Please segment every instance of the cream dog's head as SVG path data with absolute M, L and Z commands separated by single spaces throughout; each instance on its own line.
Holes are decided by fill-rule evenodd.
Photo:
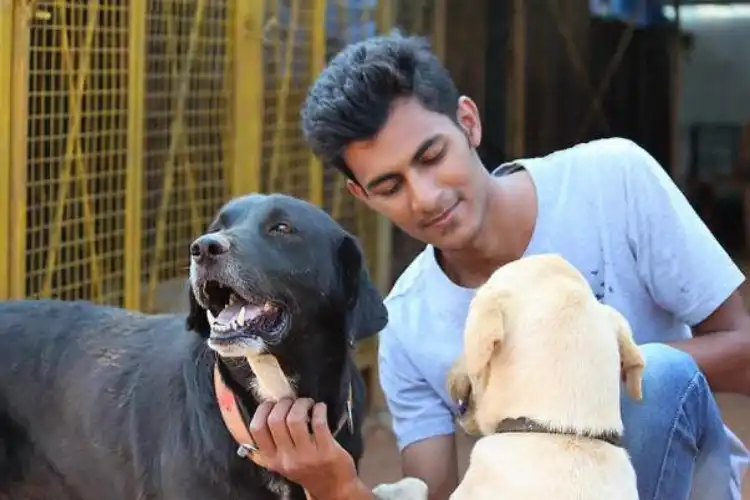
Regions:
M 628 323 L 617 311 L 597 301 L 584 277 L 570 264 L 557 255 L 548 254 L 529 257 L 510 263 L 497 270 L 485 284 L 479 288 L 471 304 L 465 327 L 464 351 L 450 371 L 447 382 L 449 394 L 463 405 L 462 427 L 471 434 L 491 434 L 503 419 L 527 417 L 554 429 L 593 433 L 622 432 L 620 409 L 620 383 L 623 378 L 630 398 L 641 400 L 641 380 L 644 362 L 633 340 Z

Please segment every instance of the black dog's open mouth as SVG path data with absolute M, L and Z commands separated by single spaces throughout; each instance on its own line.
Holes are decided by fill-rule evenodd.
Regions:
M 239 294 L 232 288 L 215 281 L 207 281 L 202 287 L 203 297 L 208 306 L 206 314 L 212 330 L 211 339 L 214 343 L 230 343 L 241 338 L 258 337 L 265 341 L 276 341 L 286 328 L 289 320 L 287 311 L 284 307 L 269 301 L 257 300 L 251 301 Z

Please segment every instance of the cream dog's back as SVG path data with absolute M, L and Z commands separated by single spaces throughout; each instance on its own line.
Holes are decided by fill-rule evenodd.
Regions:
M 596 500 L 637 499 L 635 474 L 626 451 L 614 444 L 623 432 L 620 411 L 621 369 L 631 398 L 640 399 L 643 362 L 626 321 L 617 311 L 597 301 L 585 279 L 574 267 L 557 255 L 539 255 L 513 262 L 497 270 L 477 292 L 467 318 L 463 353 L 449 375 L 448 388 L 453 398 L 467 400 L 470 404 L 460 422 L 468 432 L 485 436 L 475 445 L 465 477 L 451 499 L 455 500 L 493 498 L 519 500 L 557 499 Z M 515 419 L 529 419 L 536 425 L 536 432 L 500 429 L 501 424 Z
M 559 435 L 515 434 L 495 434 L 481 438 L 473 448 L 468 469 L 461 483 L 450 500 L 631 500 L 638 498 L 635 475 L 626 451 L 603 442 Z

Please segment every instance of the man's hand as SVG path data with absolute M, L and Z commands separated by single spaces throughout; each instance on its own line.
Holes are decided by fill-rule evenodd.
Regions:
M 249 429 L 258 449 L 255 453 L 259 455 L 265 467 L 281 475 L 305 488 L 309 494 L 317 500 L 357 499 L 374 498 L 359 480 L 354 463 L 349 454 L 336 442 L 329 429 L 325 404 L 306 399 L 289 400 L 285 399 L 275 404 L 263 403 L 258 407 L 250 424 Z M 310 430 L 310 412 L 312 408 L 312 434 Z

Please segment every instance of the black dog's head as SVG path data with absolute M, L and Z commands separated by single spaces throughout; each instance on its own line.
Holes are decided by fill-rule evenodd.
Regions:
M 293 343 L 298 350 L 324 344 L 346 345 L 347 341 L 357 341 L 379 332 L 387 322 L 387 313 L 380 295 L 369 279 L 358 242 L 321 209 L 301 200 L 287 196 L 253 194 L 228 202 L 208 228 L 208 232 L 194 241 L 190 248 L 190 309 L 187 326 L 207 339 L 210 347 L 223 358 L 240 357 L 266 352 L 276 354 Z

